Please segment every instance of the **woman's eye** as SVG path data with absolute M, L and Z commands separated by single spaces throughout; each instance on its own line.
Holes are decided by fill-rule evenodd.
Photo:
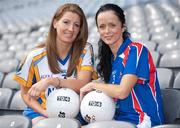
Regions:
M 70 22 L 66 21 L 63 21 L 64 24 L 68 24 Z
M 111 27 L 115 27 L 117 25 L 113 24 L 110 24 Z
M 75 26 L 79 28 L 81 26 L 79 24 L 75 24 Z
M 106 26 L 102 25 L 98 27 L 101 29 L 104 29 L 105 27 Z

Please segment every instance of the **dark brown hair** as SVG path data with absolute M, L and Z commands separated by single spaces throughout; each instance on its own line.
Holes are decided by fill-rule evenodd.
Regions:
M 111 63 L 111 59 L 112 53 L 110 48 L 104 41 L 100 39 L 99 42 L 99 48 L 98 57 L 100 61 L 99 62 L 97 66 L 97 70 L 99 74 L 104 80 L 105 82 L 109 82 L 111 72 L 112 68 Z M 125 39 L 130 36 L 130 34 L 127 30 L 127 27 L 125 25 L 125 21 L 126 23 L 125 18 L 124 12 L 118 5 L 112 4 L 104 4 L 106 5 L 102 5 L 97 12 L 95 17 L 96 23 L 97 27 L 98 26 L 97 19 L 98 15 L 103 12 L 108 11 L 113 11 L 114 13 L 118 18 L 121 23 L 122 23 L 123 27 L 125 27 L 125 31 L 123 33 L 123 39 Z

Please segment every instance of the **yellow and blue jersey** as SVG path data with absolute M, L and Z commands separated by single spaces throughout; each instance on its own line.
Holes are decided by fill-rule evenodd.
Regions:
M 66 57 L 66 58 L 62 60 L 60 58 L 57 60 L 60 68 L 63 71 L 58 74 L 53 74 L 49 68 L 47 57 L 46 49 L 44 48 L 39 48 L 30 52 L 27 57 L 25 62 L 19 71 L 17 71 L 17 72 L 13 79 L 15 80 L 23 86 L 28 87 L 30 87 L 37 82 L 45 78 L 50 77 L 58 77 L 64 79 L 68 79 L 66 76 L 70 58 L 70 52 Z M 94 72 L 94 59 L 92 45 L 88 43 L 84 49 L 82 54 L 81 55 L 79 60 L 79 64 L 77 66 L 77 71 L 73 71 L 75 72 L 69 77 L 74 78 L 76 78 L 77 74 L 80 70 L 85 70 Z M 38 100 L 43 108 L 45 109 L 46 105 L 46 99 L 51 92 L 55 89 L 55 87 L 50 85 L 45 91 L 41 93 L 40 97 Z

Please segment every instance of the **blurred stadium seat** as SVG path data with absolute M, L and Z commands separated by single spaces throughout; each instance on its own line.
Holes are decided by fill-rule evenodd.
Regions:
M 47 118 L 42 120 L 41 120 L 37 123 L 36 123 L 34 127 L 37 128 L 79 128 L 80 126 L 80 124 L 77 120 L 68 118 Z
M 156 51 L 151 51 L 151 53 L 153 60 L 155 66 L 158 67 L 159 62 L 160 58 L 160 54 Z
M 141 42 L 151 51 L 155 51 L 156 49 L 157 44 L 155 42 L 151 41 L 139 41 Z
M 11 51 L 4 50 L 6 51 L 1 51 L 0 54 L 1 52 L 0 57 L 1 62 L 2 61 L 6 59 L 12 59 L 14 57 L 14 53 Z
M 172 88 L 173 84 L 174 75 L 172 70 L 167 68 L 157 68 L 158 80 L 159 80 L 160 88 L 163 89 L 168 88 Z
M 180 40 L 179 39 L 175 39 L 173 40 L 166 40 L 162 43 L 158 45 L 157 50 L 159 53 L 163 54 L 167 52 L 170 52 L 171 51 L 180 49 Z
M 161 91 L 163 102 L 164 109 L 165 119 L 165 123 L 168 124 L 172 124 L 176 122 L 174 121 L 178 118 L 180 118 L 180 92 L 179 90 L 171 89 L 161 89 Z
M 111 120 L 113 121 L 102 121 L 91 123 L 86 126 L 83 127 L 87 128 L 136 128 L 136 126 L 128 122 L 121 121 L 117 121 Z
M 10 104 L 10 109 L 15 110 L 24 110 L 27 106 L 24 102 L 21 96 L 21 94 L 20 90 L 18 91 L 13 95 L 12 100 Z
M 175 78 L 173 88 L 178 89 L 180 89 L 180 71 Z
M 2 85 L 3 79 L 4 77 L 4 75 L 1 71 L 0 74 L 0 88 Z
M 162 32 L 157 34 L 158 33 L 153 34 L 151 40 L 154 41 L 159 42 L 157 43 L 162 43 L 165 41 L 163 40 L 176 39 L 177 37 L 177 35 L 178 33 L 174 31 L 168 31 L 166 30 Z
M 159 63 L 159 67 L 162 67 L 169 68 L 173 69 L 173 71 L 175 74 L 176 75 L 178 71 L 179 73 L 180 69 L 180 60 L 179 62 L 180 58 L 180 50 L 174 50 L 170 52 L 168 52 L 163 54 L 161 58 Z
M 119 5 L 124 8 L 128 30 L 131 34 L 131 38 L 135 41 L 139 41 L 145 45 L 150 51 L 157 69 L 159 80 L 161 86 L 166 118 L 166 123 L 174 123 L 174 118 L 179 118 L 179 109 L 177 106 L 180 104 L 177 91 L 164 89 L 173 87 L 176 88 L 180 88 L 180 51 L 180 4 L 179 0 L 113 0 L 94 1 L 92 2 L 87 1 L 69 0 L 68 1 L 62 0 L 13 0 L 0 0 L 0 76 L 0 115 L 18 114 L 22 114 L 22 109 L 25 107 L 20 96 L 20 92 L 15 90 L 19 90 L 19 85 L 11 79 L 11 78 L 19 63 L 24 57 L 28 51 L 39 44 L 43 40 L 47 33 L 52 15 L 58 6 L 68 2 L 78 3 L 83 9 L 87 17 L 89 32 L 88 42 L 93 45 L 95 57 L 96 58 L 95 63 L 97 66 L 98 47 L 99 35 L 97 31 L 95 20 L 94 16 L 99 6 L 105 3 L 114 3 Z M 156 128 L 167 127 L 163 125 Z M 59 126 L 55 124 L 54 127 Z M 46 122 L 45 125 L 49 126 Z M 0 125 L 0 127 L 4 125 Z
M 7 88 L 0 88 L 0 107 L 1 109 L 5 109 L 9 108 L 9 107 L 11 100 L 13 92 L 11 89 Z
M 167 125 L 162 125 L 151 127 L 154 128 L 180 128 L 180 125 L 176 124 L 165 124 Z
M 22 115 L 23 114 L 23 110 L 15 110 L 7 108 L 5 109 L 0 109 L 0 116 L 7 115 Z
M 0 127 L 3 128 L 32 128 L 32 123 L 27 117 L 20 115 L 2 115 L 4 116 L 0 116 Z
M 19 90 L 20 89 L 20 85 L 15 81 L 12 79 L 14 74 L 15 74 L 15 72 L 11 72 L 6 75 L 2 84 L 2 88 L 8 88 L 16 90 Z
M 0 62 L 0 72 L 7 73 L 15 71 L 19 63 L 20 62 L 16 59 L 4 59 L 4 60 Z

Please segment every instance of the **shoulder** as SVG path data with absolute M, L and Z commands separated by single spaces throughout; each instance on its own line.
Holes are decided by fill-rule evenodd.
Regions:
M 45 48 L 36 48 L 38 49 L 34 49 L 29 52 L 27 56 L 27 59 L 31 59 L 35 58 L 39 56 L 43 56 L 46 55 L 46 51 Z
M 92 44 L 88 43 L 87 43 L 84 48 L 83 53 L 84 54 L 89 53 L 93 54 L 93 48 Z
M 144 46 L 142 43 L 133 41 L 130 45 L 130 47 L 143 48 Z
M 135 51 L 140 52 L 144 51 L 148 52 L 148 49 L 145 47 L 147 46 L 145 46 L 140 42 L 135 42 L 133 41 L 130 45 L 130 49 L 133 50 L 137 50 Z
M 92 44 L 87 42 L 85 48 L 84 47 L 85 50 L 92 49 L 93 48 Z

